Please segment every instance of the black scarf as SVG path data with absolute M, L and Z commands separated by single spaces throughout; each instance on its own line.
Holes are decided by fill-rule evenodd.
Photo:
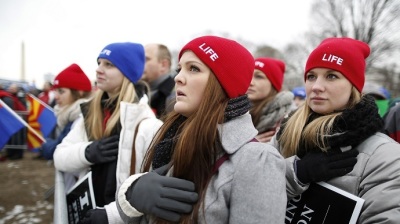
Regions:
M 171 159 L 173 152 L 173 146 L 176 142 L 179 136 L 180 135 L 176 133 L 181 125 L 187 118 L 181 115 L 172 125 L 168 130 L 163 138 L 163 140 L 158 143 L 155 147 L 155 152 L 152 163 L 152 168 L 156 169 L 164 165 L 168 164 Z M 250 108 L 250 102 L 246 95 L 244 95 L 239 97 L 228 100 L 228 104 L 225 110 L 224 123 L 234 118 L 242 115 L 246 113 Z
M 346 109 L 342 111 L 342 114 L 335 119 L 332 132 L 325 139 L 325 141 L 332 151 L 336 151 L 340 152 L 340 148 L 345 148 L 350 146 L 353 148 L 375 133 L 381 131 L 383 127 L 383 121 L 378 112 L 377 106 L 371 96 L 366 95 L 362 97 L 361 101 L 352 108 Z M 301 142 L 299 146 L 297 154 L 300 158 L 304 156 L 307 151 L 318 150 L 320 149 L 306 149 L 304 142 Z M 312 113 L 306 125 L 315 119 L 322 116 L 316 113 Z M 284 124 L 279 131 L 278 136 L 278 139 L 284 128 Z

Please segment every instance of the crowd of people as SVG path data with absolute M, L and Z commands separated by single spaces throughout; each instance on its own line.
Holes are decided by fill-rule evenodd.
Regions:
M 15 82 L 13 82 L 6 86 L 0 83 L 0 98 L 10 109 L 14 110 L 17 114 L 23 118 L 26 117 L 27 105 L 25 95 L 26 91 L 22 87 L 22 86 Z M 20 136 L 25 136 L 25 133 L 21 130 L 16 133 L 6 144 L 10 144 L 19 145 L 16 147 L 6 147 L 3 149 L 1 149 L 0 162 L 8 159 L 13 160 L 23 159 L 24 149 L 23 147 L 26 142 L 26 139 L 21 139 Z
M 96 91 L 80 66 L 74 63 L 61 71 L 53 81 L 45 84 L 40 98 L 53 107 L 57 117 L 57 124 L 53 136 L 41 147 L 39 157 L 54 161 L 55 168 L 63 173 L 67 189 L 88 173 L 92 171 L 93 190 L 97 207 L 87 211 L 80 223 L 280 223 L 284 223 L 288 201 L 306 192 L 313 183 L 323 181 L 365 200 L 356 223 L 397 223 L 400 219 L 400 200 L 396 196 L 400 189 L 400 106 L 394 102 L 382 115 L 377 101 L 391 98 L 381 89 L 372 89 L 365 79 L 366 60 L 370 53 L 370 47 L 365 42 L 345 37 L 325 38 L 309 55 L 305 65 L 304 84 L 291 89 L 284 88 L 285 61 L 281 59 L 266 57 L 254 58 L 250 51 L 234 40 L 217 36 L 199 36 L 186 43 L 179 52 L 176 71 L 172 71 L 172 56 L 167 46 L 158 43 L 143 45 L 139 43 L 121 42 L 110 43 L 98 53 L 96 75 Z M 0 91 L 1 99 L 16 108 L 18 98 L 10 92 Z

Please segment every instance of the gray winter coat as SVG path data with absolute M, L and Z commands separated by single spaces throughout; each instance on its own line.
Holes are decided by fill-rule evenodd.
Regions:
M 276 149 L 266 143 L 254 142 L 249 142 L 256 136 L 257 131 L 252 124 L 251 117 L 248 113 L 219 126 L 218 128 L 222 141 L 223 148 L 231 156 L 220 167 L 218 172 L 212 178 L 208 186 L 205 198 L 205 214 L 201 213 L 199 216 L 199 223 L 206 223 L 210 224 L 219 223 L 228 223 L 232 224 L 237 223 L 269 223 L 273 224 L 284 223 L 287 199 L 285 188 L 285 164 L 283 158 Z M 123 183 L 117 194 L 117 202 L 120 213 L 126 223 L 152 223 L 148 216 L 144 216 L 130 205 L 125 196 L 126 191 L 129 187 L 141 174 L 137 174 L 130 177 Z
M 386 135 L 381 133 L 376 133 L 368 138 L 357 147 L 359 154 L 357 158 L 357 163 L 352 171 L 346 175 L 326 181 L 330 184 L 355 195 L 365 200 L 357 223 L 362 224 L 379 223 L 392 224 L 396 224 L 400 223 L 400 145 L 392 139 Z M 304 185 L 298 182 L 293 166 L 294 160 L 300 158 L 293 156 L 286 159 L 286 167 L 287 191 L 289 198 L 296 196 L 307 190 L 309 185 Z M 279 148 L 279 145 L 274 137 L 270 143 Z

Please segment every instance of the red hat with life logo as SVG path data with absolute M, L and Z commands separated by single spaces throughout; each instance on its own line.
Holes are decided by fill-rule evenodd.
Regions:
M 365 43 L 358 40 L 346 37 L 335 37 L 333 38 L 328 38 L 322 41 L 319 46 L 311 52 L 305 66 L 305 79 L 307 73 L 314 68 L 326 68 L 338 71 L 344 75 L 357 89 L 361 93 L 365 82 L 365 72 L 366 64 L 365 59 L 370 55 L 370 47 Z
M 69 66 L 62 71 L 55 77 L 53 85 L 53 88 L 68 88 L 76 90 L 89 91 L 93 90 L 92 89 L 91 83 L 89 79 L 83 71 L 78 65 L 74 63 Z
M 284 77 L 285 67 L 285 63 L 282 61 L 277 59 L 265 57 L 262 57 L 255 59 L 255 69 L 257 69 L 263 72 L 269 80 L 274 88 L 279 92 L 282 88 L 283 81 Z
M 215 36 L 203 36 L 194 39 L 185 45 L 181 50 L 179 54 L 179 60 L 184 52 L 190 50 L 205 64 L 210 68 L 229 97 L 230 98 L 235 98 L 245 94 L 251 82 L 254 70 L 254 59 L 251 53 L 243 46 L 235 41 L 226 38 Z

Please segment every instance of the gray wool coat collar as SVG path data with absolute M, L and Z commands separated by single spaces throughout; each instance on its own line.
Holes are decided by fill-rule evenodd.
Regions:
M 258 132 L 255 128 L 252 122 L 250 113 L 247 113 L 243 115 L 229 121 L 225 123 L 218 125 L 218 129 L 222 143 L 223 147 L 228 154 L 233 154 L 241 147 L 245 144 L 250 141 L 256 136 Z

